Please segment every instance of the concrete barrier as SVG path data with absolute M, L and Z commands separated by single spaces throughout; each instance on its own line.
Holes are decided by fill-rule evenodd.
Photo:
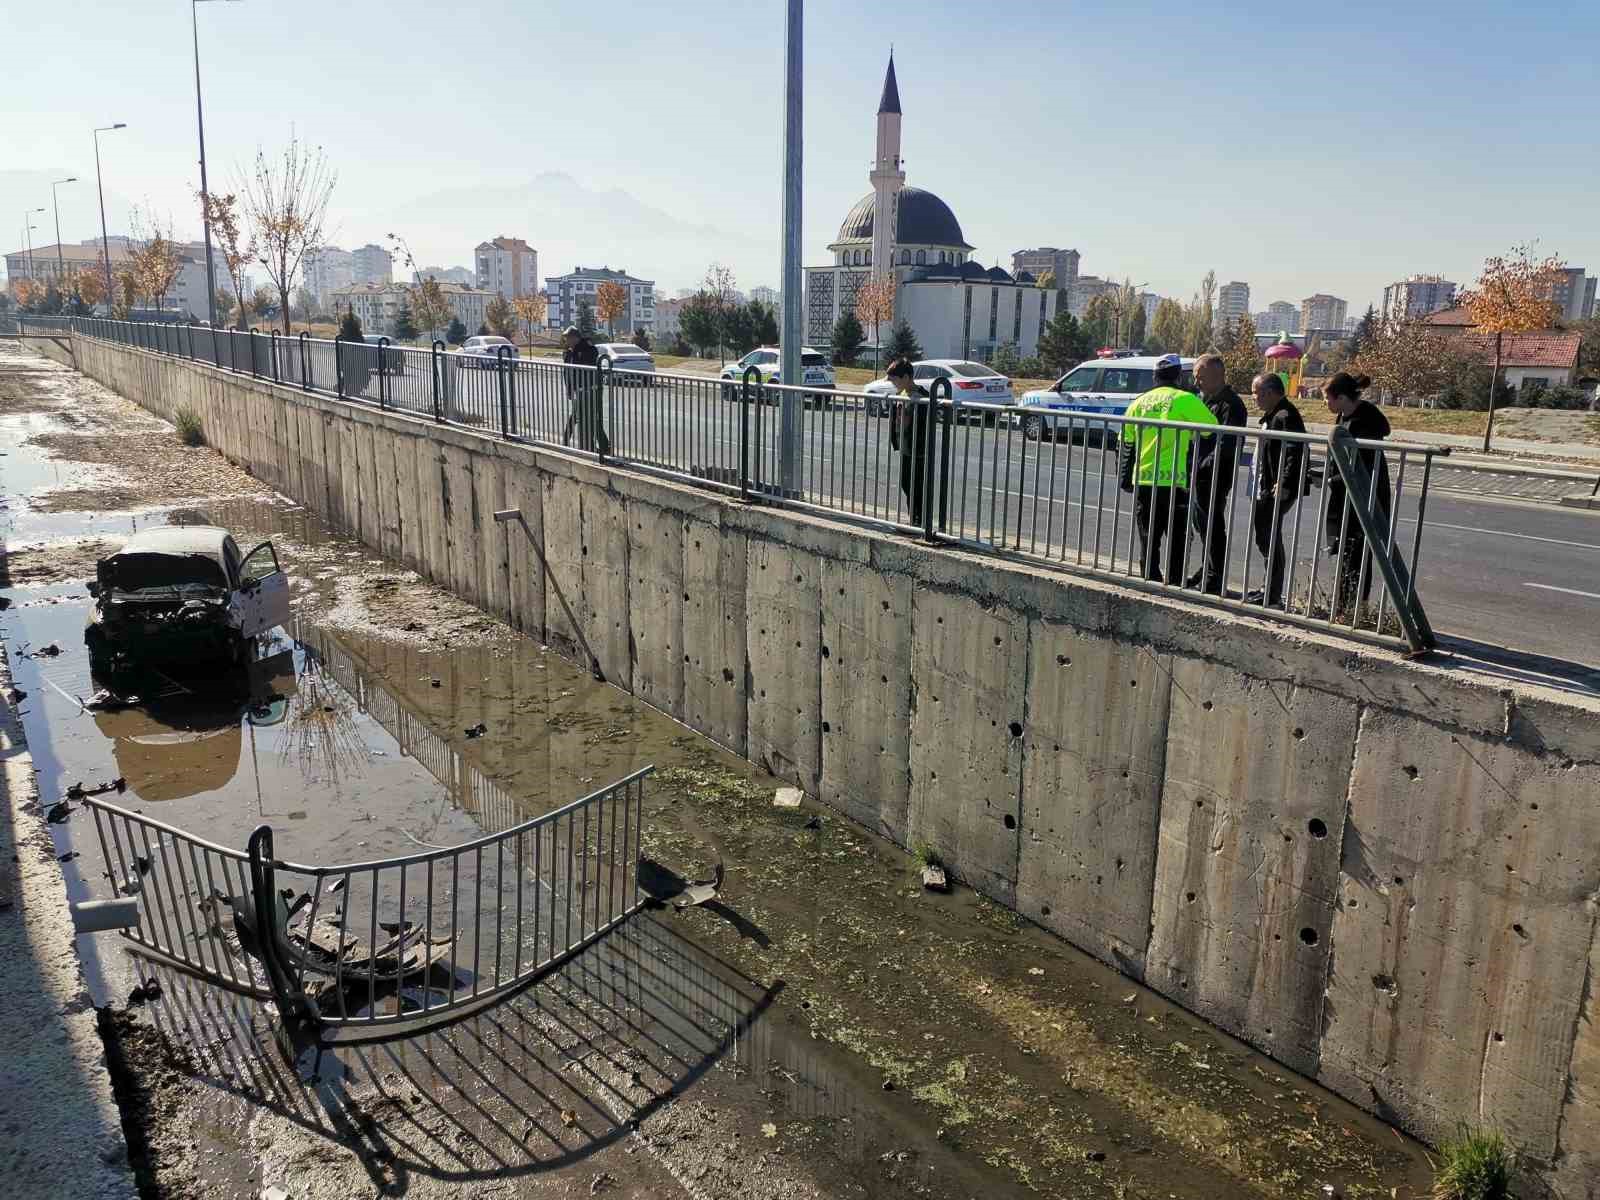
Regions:
M 77 339 L 79 369 L 162 416 L 193 405 L 212 444 L 278 490 L 516 626 L 577 652 L 576 632 L 545 585 L 521 526 L 490 519 L 496 508 L 520 507 L 607 678 L 898 843 L 932 845 L 957 877 L 1357 1103 L 1432 1141 L 1464 1122 L 1498 1125 L 1565 1195 L 1600 1195 L 1600 941 L 1600 704 L 1249 620 L 1095 581 L 726 499 L 651 477 L 392 413 L 357 407 L 146 352 Z

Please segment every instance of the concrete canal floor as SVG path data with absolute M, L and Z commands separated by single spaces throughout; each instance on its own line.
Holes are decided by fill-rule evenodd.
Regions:
M 826 809 L 773 807 L 774 779 L 318 522 L 204 448 L 183 449 L 169 427 L 89 381 L 26 352 L 0 348 L 1 597 L 0 631 L 45 806 L 74 784 L 126 779 L 121 805 L 224 844 L 241 845 L 257 823 L 274 827 L 280 857 L 310 861 L 369 859 L 458 843 L 548 810 L 650 763 L 643 852 L 687 877 L 727 865 L 719 902 L 696 909 L 646 911 L 543 983 L 485 1014 L 413 1040 L 323 1054 L 279 1044 L 268 1008 L 127 954 L 114 934 L 77 939 L 108 1047 L 135 1169 L 144 1197 L 552 1196 L 713 1197 L 1423 1197 L 1432 1178 L 1421 1146 L 972 892 L 926 893 L 910 856 Z M 184 521 L 226 525 L 244 548 L 271 537 L 294 583 L 294 618 L 264 645 L 250 702 L 189 679 L 139 709 L 97 714 L 82 637 L 95 561 L 137 528 Z M 69 895 L 105 894 L 92 822 L 80 814 L 52 827 Z

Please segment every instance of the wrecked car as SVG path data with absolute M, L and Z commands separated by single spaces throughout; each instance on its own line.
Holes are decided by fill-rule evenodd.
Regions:
M 244 556 L 232 536 L 221 527 L 198 526 L 162 526 L 137 533 L 116 553 L 97 562 L 96 579 L 88 587 L 96 602 L 84 634 L 93 670 L 104 679 L 145 668 L 194 668 L 245 663 L 254 638 L 289 619 L 289 587 L 271 542 L 263 542 Z

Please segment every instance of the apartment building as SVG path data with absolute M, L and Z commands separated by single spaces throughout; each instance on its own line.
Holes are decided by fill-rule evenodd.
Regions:
M 493 292 L 508 300 L 535 295 L 538 291 L 537 252 L 522 239 L 498 236 L 475 246 L 476 289 Z

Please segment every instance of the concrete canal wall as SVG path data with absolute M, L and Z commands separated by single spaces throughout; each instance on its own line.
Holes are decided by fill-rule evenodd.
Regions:
M 1500 1127 L 1571 1196 L 1600 1196 L 1600 941 L 1600 705 L 1128 591 L 1103 583 L 733 501 L 634 473 L 80 337 L 76 364 L 90 376 L 163 416 L 194 406 L 212 446 L 327 520 L 522 629 L 577 653 L 573 632 L 526 539 L 537 538 L 608 679 L 904 846 L 932 845 L 960 879 L 1343 1095 L 1432 1140 L 1466 1122 Z M 520 507 L 529 529 L 492 522 L 493 510 Z

